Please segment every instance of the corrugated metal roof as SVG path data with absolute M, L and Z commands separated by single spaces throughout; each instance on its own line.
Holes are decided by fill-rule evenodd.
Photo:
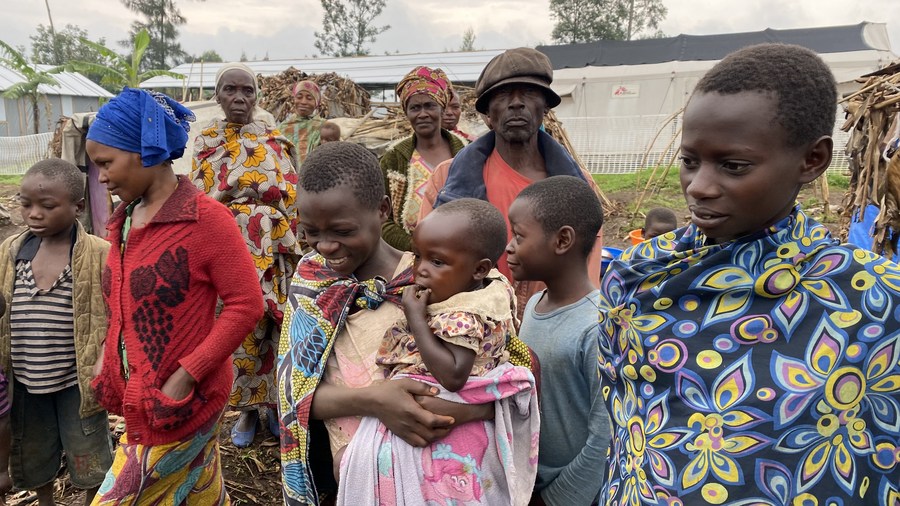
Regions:
M 42 94 L 51 95 L 60 95 L 90 97 L 104 97 L 109 98 L 113 95 L 78 72 L 61 72 L 53 75 L 59 86 L 40 85 L 38 89 Z M 14 70 L 0 64 L 0 92 L 7 89 L 23 80 L 23 76 Z M 36 65 L 37 69 L 44 71 L 55 67 L 51 65 Z
M 407 73 L 417 65 L 442 68 L 454 83 L 474 83 L 487 63 L 504 50 L 482 50 L 484 51 L 428 53 L 337 58 L 314 58 L 290 60 L 277 60 L 245 62 L 254 71 L 264 76 L 277 74 L 293 67 L 309 74 L 317 74 L 334 72 L 364 86 L 395 85 Z M 141 88 L 180 88 L 186 85 L 190 88 L 214 88 L 215 75 L 223 63 L 206 63 L 201 67 L 199 63 L 192 64 L 188 63 L 177 66 L 171 70 L 186 76 L 186 83 L 181 80 L 163 76 L 157 76 L 141 83 Z

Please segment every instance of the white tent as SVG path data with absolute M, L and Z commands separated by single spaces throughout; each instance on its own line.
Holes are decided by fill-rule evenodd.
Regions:
M 768 30 L 757 32 L 700 36 L 681 35 L 669 38 L 632 41 L 602 41 L 594 43 L 537 47 L 549 56 L 554 66 L 554 89 L 563 99 L 555 111 L 564 124 L 574 145 L 593 172 L 631 171 L 666 158 L 666 144 L 677 146 L 677 121 L 656 140 L 657 151 L 645 162 L 643 155 L 664 121 L 683 107 L 700 78 L 728 53 L 745 46 L 765 42 L 781 42 L 801 45 L 816 51 L 830 67 L 839 85 L 839 93 L 849 93 L 859 88 L 858 78 L 897 59 L 891 48 L 885 24 L 864 22 L 857 25 L 789 30 Z M 836 130 L 835 168 L 847 165 L 842 152 L 846 135 Z
M 549 55 L 555 66 L 553 88 L 564 99 L 555 112 L 562 117 L 670 114 L 682 107 L 699 79 L 726 54 L 739 47 L 765 41 L 795 43 L 817 51 L 832 70 L 843 94 L 859 88 L 856 79 L 898 58 L 892 53 L 885 23 L 866 23 L 857 25 L 791 30 L 769 30 L 758 32 L 702 36 L 681 36 L 655 41 L 633 41 L 619 44 L 632 44 L 641 51 L 632 51 L 633 63 L 627 63 L 627 58 L 616 59 L 615 64 L 590 63 L 582 57 L 583 65 L 576 68 L 578 52 L 584 52 L 586 44 L 575 44 L 567 46 L 544 46 L 537 48 Z M 671 48 L 679 45 L 687 47 L 678 49 L 679 59 L 647 63 L 640 63 L 652 59 L 643 50 L 656 50 L 663 60 L 669 51 L 658 51 L 659 47 Z M 595 43 L 595 53 L 610 53 L 609 48 L 602 48 L 603 43 Z M 828 47 L 817 47 L 820 40 L 828 40 Z M 696 59 L 705 55 L 713 58 Z

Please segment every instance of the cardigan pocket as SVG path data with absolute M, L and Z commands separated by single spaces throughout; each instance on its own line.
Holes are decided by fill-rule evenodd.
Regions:
M 191 420 L 194 414 L 207 402 L 203 395 L 198 395 L 196 385 L 184 399 L 175 400 L 167 396 L 158 388 L 152 387 L 147 390 L 147 394 L 142 401 L 147 418 L 148 425 L 151 429 L 163 431 L 173 431 Z

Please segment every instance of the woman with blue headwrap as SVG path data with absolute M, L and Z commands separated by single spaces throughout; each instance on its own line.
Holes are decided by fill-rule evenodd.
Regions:
M 209 196 L 226 205 L 232 213 L 256 267 L 258 286 L 266 305 L 266 313 L 233 353 L 232 364 L 235 377 L 228 408 L 241 411 L 241 415 L 232 428 L 231 438 L 234 445 L 243 449 L 252 443 L 260 421 L 259 408 L 266 408 L 267 429 L 277 438 L 281 432 L 276 410 L 277 390 L 274 380 L 276 353 L 290 279 L 301 256 L 301 242 L 296 234 L 298 217 L 295 204 L 297 175 L 292 162 L 292 144 L 276 130 L 254 117 L 258 86 L 255 73 L 243 63 L 222 65 L 216 80 L 216 100 L 222 107 L 224 118 L 215 119 L 203 129 L 195 141 L 190 179 L 194 184 Z
M 108 221 L 108 239 L 112 244 L 102 282 L 109 318 L 107 336 L 92 386 L 99 402 L 111 412 L 124 415 L 127 431 L 121 439 L 111 468 L 94 501 L 95 505 L 148 504 L 229 504 L 221 471 L 217 437 L 219 422 L 231 389 L 230 355 L 263 314 L 263 304 L 250 255 L 228 209 L 195 188 L 186 177 L 174 174 L 172 160 L 183 156 L 192 113 L 164 94 L 128 88 L 100 109 L 87 135 L 87 153 L 100 170 L 99 181 L 123 201 Z M 225 303 L 219 317 L 215 315 L 218 298 Z

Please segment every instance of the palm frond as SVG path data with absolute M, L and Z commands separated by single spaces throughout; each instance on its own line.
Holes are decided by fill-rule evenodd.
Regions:
M 114 79 L 125 80 L 126 76 L 117 68 L 110 66 L 90 62 L 78 61 L 73 61 L 64 66 L 65 71 L 70 72 L 78 72 L 97 75 L 103 78 L 110 76 Z
M 182 74 L 166 70 L 150 70 L 140 74 L 139 79 L 142 82 L 153 77 L 161 76 L 165 76 L 170 77 L 176 79 L 183 79 L 186 77 Z
M 79 38 L 81 43 L 88 46 L 95 51 L 105 58 L 110 59 L 108 60 L 118 61 L 123 59 L 122 55 L 111 49 L 99 43 L 90 40 L 85 38 Z
M 36 86 L 32 87 L 26 82 L 20 82 L 11 86 L 1 93 L 0 96 L 15 100 L 25 97 L 31 97 L 36 89 Z
M 34 70 L 21 53 L 13 47 L 0 39 L 0 61 L 6 65 L 19 72 L 24 74 L 29 71 L 34 73 Z
M 143 29 L 136 34 L 133 43 L 134 45 L 132 55 L 132 67 L 136 75 L 145 51 L 149 45 L 150 41 L 150 37 L 147 29 Z

